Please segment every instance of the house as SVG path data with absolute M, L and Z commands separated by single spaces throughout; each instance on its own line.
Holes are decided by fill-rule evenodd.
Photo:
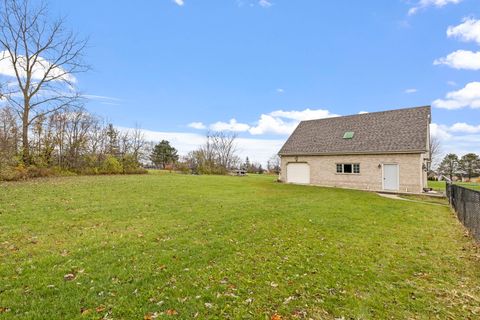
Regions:
M 431 121 L 431 106 L 419 107 L 369 113 L 315 120 L 302 121 L 288 139 L 279 152 L 281 159 L 281 167 L 280 180 L 288 183 L 307 184 L 368 190 L 416 193 L 421 193 L 427 186 L 427 172 L 429 141 L 429 125 Z

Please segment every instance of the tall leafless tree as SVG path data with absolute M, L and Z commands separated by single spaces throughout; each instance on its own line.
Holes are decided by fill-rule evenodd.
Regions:
M 439 165 L 441 153 L 441 144 L 440 139 L 437 138 L 439 137 L 431 136 L 429 142 L 429 164 L 428 169 L 429 171 L 435 168 Z
M 132 154 L 135 160 L 135 161 L 140 162 L 144 157 L 146 153 L 146 148 L 147 144 L 145 138 L 145 136 L 143 132 L 138 124 L 136 124 L 134 129 L 132 130 L 130 134 L 131 144 Z
M 5 108 L 0 108 L 0 167 L 5 164 L 7 164 L 12 161 L 18 150 L 17 150 L 19 142 L 18 131 L 18 125 L 16 120 L 15 115 L 11 109 L 7 107 L 3 107 Z
M 0 53 L 0 60 L 6 60 L 11 68 L 9 76 L 14 80 L 8 82 L 4 95 L 8 102 L 16 111 L 21 119 L 22 145 L 22 154 L 23 160 L 27 166 L 31 162 L 30 154 L 29 135 L 30 127 L 36 119 L 67 107 L 78 105 L 80 96 L 75 89 L 75 74 L 86 71 L 90 68 L 84 62 L 83 55 L 88 41 L 80 38 L 74 33 L 66 28 L 64 19 L 52 19 L 48 14 L 48 8 L 45 3 L 35 5 L 29 0 L 3 0 L 0 10 L 0 46 L 2 46 Z
M 267 168 L 270 172 L 274 173 L 279 174 L 281 169 L 281 161 L 280 157 L 276 154 L 275 154 L 271 156 L 267 163 Z
M 226 171 L 232 168 L 234 163 L 236 150 L 237 148 L 236 143 L 237 135 L 233 133 L 229 134 L 222 132 L 216 132 L 208 135 L 208 139 L 213 148 L 216 160 L 217 165 L 224 169 Z

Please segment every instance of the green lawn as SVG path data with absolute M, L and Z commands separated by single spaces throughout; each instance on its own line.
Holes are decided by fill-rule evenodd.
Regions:
M 441 191 L 445 192 L 446 186 L 446 182 L 444 181 L 428 181 L 428 185 L 429 187 L 435 189 L 433 190 Z M 479 183 L 459 182 L 455 182 L 455 184 L 471 189 L 476 190 L 480 190 L 480 185 Z
M 408 319 L 472 319 L 480 317 L 480 250 L 458 222 L 448 207 L 382 198 L 374 193 L 348 190 L 278 184 L 269 176 L 230 177 L 157 174 L 137 176 L 105 176 L 44 179 L 0 185 L 0 319 L 192 319 L 281 319 L 331 319 Z

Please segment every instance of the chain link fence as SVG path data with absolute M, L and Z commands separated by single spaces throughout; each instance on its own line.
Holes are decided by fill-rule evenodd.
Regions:
M 447 183 L 446 192 L 450 204 L 455 211 L 459 219 L 470 232 L 474 238 L 480 241 L 480 191 L 470 189 L 457 185 L 451 183 Z

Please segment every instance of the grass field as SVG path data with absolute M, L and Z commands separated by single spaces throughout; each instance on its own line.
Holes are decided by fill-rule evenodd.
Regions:
M 441 191 L 445 192 L 446 186 L 446 182 L 444 181 L 428 181 L 428 185 L 429 187 L 435 189 L 433 190 Z M 462 182 L 455 182 L 455 184 L 471 189 L 476 190 L 480 190 L 480 184 L 476 183 Z
M 358 191 L 278 184 L 269 176 L 232 177 L 150 174 L 141 176 L 117 176 L 71 177 L 2 184 L 0 194 L 0 319 L 7 319 L 200 319 L 372 319 L 447 319 L 472 319 L 480 317 L 480 251 L 447 207 L 381 198 L 377 194 Z

